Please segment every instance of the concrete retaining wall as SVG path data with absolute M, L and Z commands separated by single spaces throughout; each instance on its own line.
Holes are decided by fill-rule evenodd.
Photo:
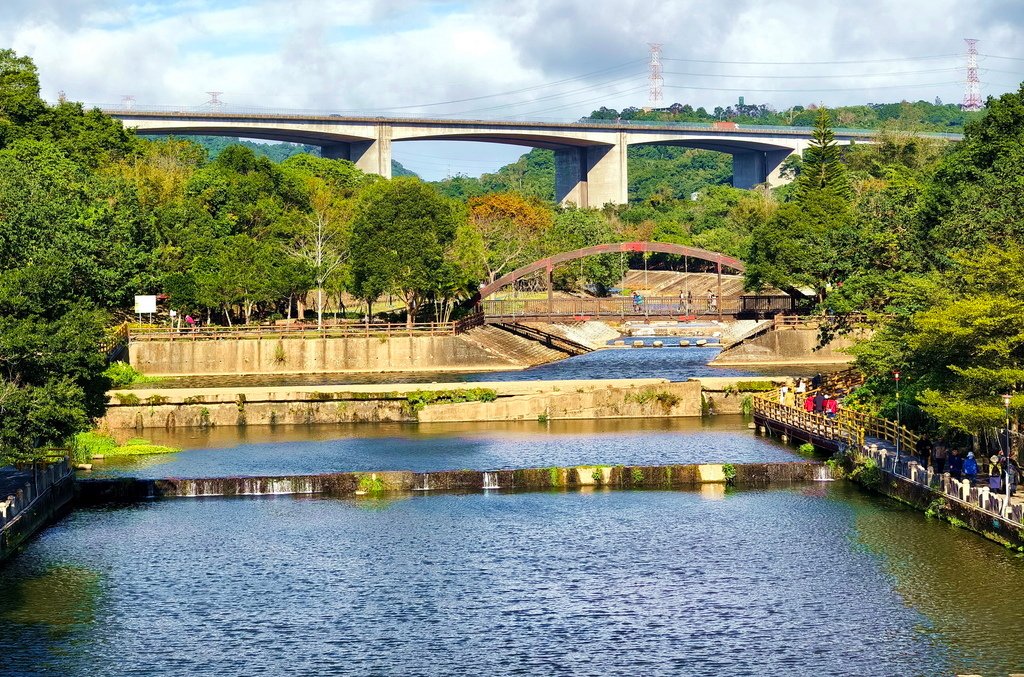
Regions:
M 754 364 L 849 363 L 854 359 L 842 350 L 851 346 L 861 334 L 856 334 L 837 338 L 818 349 L 818 330 L 813 328 L 784 328 L 773 329 L 754 338 L 742 341 L 722 350 L 711 364 L 726 366 Z
M 406 371 L 448 369 L 490 369 L 513 368 L 517 365 L 457 336 L 394 336 L 386 338 L 233 339 L 192 341 L 186 340 L 133 342 L 129 348 L 130 364 L 144 373 L 154 375 L 195 375 L 301 373 L 357 371 Z
M 13 494 L 0 501 L 0 562 L 5 560 L 38 531 L 62 514 L 68 507 L 74 495 L 74 477 L 65 461 L 48 464 L 33 473 L 33 478 Z
M 78 481 L 79 499 L 84 504 L 130 502 L 148 498 L 179 497 L 309 494 L 348 495 L 422 491 L 479 491 L 487 489 L 522 490 L 576 489 L 584 488 L 653 489 L 692 488 L 710 485 L 724 491 L 725 486 L 754 487 L 828 479 L 828 466 L 815 462 L 722 465 L 718 464 L 649 466 L 581 466 L 489 471 L 466 470 L 419 473 L 404 471 L 341 473 L 300 476 L 144 480 L 131 478 L 86 480 Z
M 308 390 L 295 390 L 287 388 L 237 388 L 119 391 L 113 393 L 112 402 L 99 426 L 108 430 L 256 425 L 410 421 L 439 422 L 503 421 L 549 419 L 632 418 L 701 416 L 701 387 L 699 382 L 672 383 L 662 379 L 638 379 L 634 380 L 423 384 L 403 384 L 376 386 L 326 386 Z M 410 406 L 407 394 L 414 391 L 462 390 L 470 388 L 494 389 L 499 396 L 496 401 L 428 405 L 417 411 Z M 120 404 L 129 396 L 139 400 L 139 404 Z

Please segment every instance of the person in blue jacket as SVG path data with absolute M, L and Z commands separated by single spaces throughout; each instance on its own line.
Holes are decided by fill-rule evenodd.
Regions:
M 978 465 L 973 452 L 969 452 L 963 464 L 963 473 L 965 477 L 973 487 L 978 471 Z

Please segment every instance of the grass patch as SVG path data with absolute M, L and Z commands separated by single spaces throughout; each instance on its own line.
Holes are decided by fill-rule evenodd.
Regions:
M 767 392 L 775 389 L 775 385 L 770 381 L 739 381 L 735 383 L 735 389 L 740 392 Z
M 140 438 L 133 438 L 120 445 L 113 437 L 94 431 L 80 433 L 75 436 L 72 446 L 72 457 L 75 462 L 84 463 L 96 456 L 102 456 L 106 458 L 112 458 L 129 456 L 174 453 L 181 449 L 153 444 L 148 440 Z
M 627 393 L 624 397 L 624 401 L 628 403 L 633 402 L 642 405 L 655 402 L 659 404 L 667 411 L 679 404 L 681 400 L 680 396 L 667 391 L 661 391 L 653 389 L 645 389 L 638 392 Z
M 120 361 L 112 363 L 103 373 L 111 382 L 113 388 L 123 388 L 134 384 L 154 382 L 159 379 L 145 375 L 126 362 Z
M 408 394 L 407 399 L 413 411 L 421 411 L 426 405 L 437 404 L 444 404 L 468 402 L 491 402 L 497 399 L 497 391 L 487 388 L 472 388 L 470 389 L 427 391 L 415 391 Z
M 142 402 L 139 397 L 133 393 L 116 393 L 115 397 L 118 401 L 120 405 L 127 406 L 133 406 L 138 405 Z

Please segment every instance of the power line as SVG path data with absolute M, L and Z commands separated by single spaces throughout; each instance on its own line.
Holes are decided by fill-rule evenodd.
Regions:
M 948 81 L 944 82 L 922 83 L 891 85 L 871 85 L 863 87 L 823 88 L 798 89 L 788 88 L 777 89 L 751 88 L 725 88 L 690 86 L 665 86 L 670 89 L 688 89 L 704 91 L 743 92 L 821 92 L 865 91 L 879 89 L 906 89 L 926 87 L 935 87 L 953 84 L 962 84 L 958 81 Z
M 697 73 L 677 72 L 665 71 L 666 74 L 690 77 L 708 77 L 738 79 L 832 79 L 862 77 L 890 77 L 952 72 L 959 72 L 963 69 L 956 67 L 949 68 L 920 70 L 916 71 L 908 71 L 885 73 L 860 73 L 828 75 L 757 75 L 745 74 L 741 75 L 731 74 Z
M 943 54 L 941 55 L 933 55 L 883 59 L 873 59 L 838 61 L 810 61 L 788 62 L 742 61 L 726 61 L 676 58 L 663 58 L 663 61 L 674 61 L 694 63 L 729 65 L 769 65 L 773 66 L 784 65 L 804 66 L 809 65 L 828 65 L 851 64 L 886 63 L 916 60 L 927 60 L 959 57 L 959 54 Z
M 644 62 L 642 58 L 614 66 L 555 81 L 499 93 L 439 102 L 392 107 L 387 110 L 401 110 L 454 104 L 513 95 L 559 85 L 588 78 L 592 76 L 613 71 Z M 340 109 L 341 112 L 376 110 L 372 109 L 361 108 L 359 109 Z

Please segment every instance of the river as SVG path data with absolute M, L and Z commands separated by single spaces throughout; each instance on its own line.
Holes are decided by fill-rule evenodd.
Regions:
M 622 378 L 665 378 L 675 381 L 684 381 L 689 378 L 715 376 L 728 377 L 748 376 L 752 378 L 781 374 L 809 377 L 816 373 L 841 369 L 844 365 L 754 365 L 743 367 L 717 367 L 708 364 L 721 350 L 713 347 L 666 347 L 662 348 L 628 348 L 599 350 L 522 370 L 487 372 L 428 372 L 285 374 L 168 377 L 156 384 L 146 383 L 136 384 L 135 388 L 166 387 L 198 388 L 205 387 L 315 385 L 381 383 L 411 383 Z M 643 340 L 651 343 L 654 339 L 649 337 Z
M 169 499 L 116 508 L 78 510 L 38 536 L 0 570 L 0 674 L 69 676 L 306 674 L 881 675 L 1005 674 L 1024 670 L 1024 560 L 973 534 L 864 493 L 844 482 L 821 482 L 785 488 L 718 492 L 601 490 L 407 495 L 379 498 L 288 497 Z M 297 474 L 346 470 L 498 468 L 585 464 L 644 464 L 796 460 L 795 450 L 753 435 L 742 416 L 707 419 L 563 421 L 487 424 L 291 426 L 152 431 L 153 442 L 184 447 L 180 454 L 96 464 L 96 475 L 157 477 Z M 602 352 L 641 372 L 648 357 L 693 352 L 648 350 Z
M 136 457 L 94 462 L 91 477 L 131 476 L 148 478 L 294 475 L 347 471 L 411 470 L 418 472 L 466 469 L 482 470 L 581 465 L 658 465 L 662 464 L 771 462 L 805 460 L 785 445 L 755 437 L 748 428 L 748 421 L 739 415 L 708 418 L 651 419 L 616 419 L 573 421 L 433 424 L 367 423 L 345 425 L 228 427 L 208 429 L 146 430 L 148 440 L 185 450 L 176 454 Z
M 617 491 L 411 496 L 393 500 L 304 498 L 166 500 L 119 509 L 79 511 L 45 533 L 5 568 L 0 589 L 0 657 L 10 674 L 42 675 L 321 674 L 732 674 L 896 675 L 1005 674 L 1024 665 L 1024 623 L 1018 594 L 1024 587 L 1024 566 L 1008 552 L 971 534 L 863 495 L 842 483 L 821 483 L 784 490 L 732 492 L 715 501 L 693 492 Z

